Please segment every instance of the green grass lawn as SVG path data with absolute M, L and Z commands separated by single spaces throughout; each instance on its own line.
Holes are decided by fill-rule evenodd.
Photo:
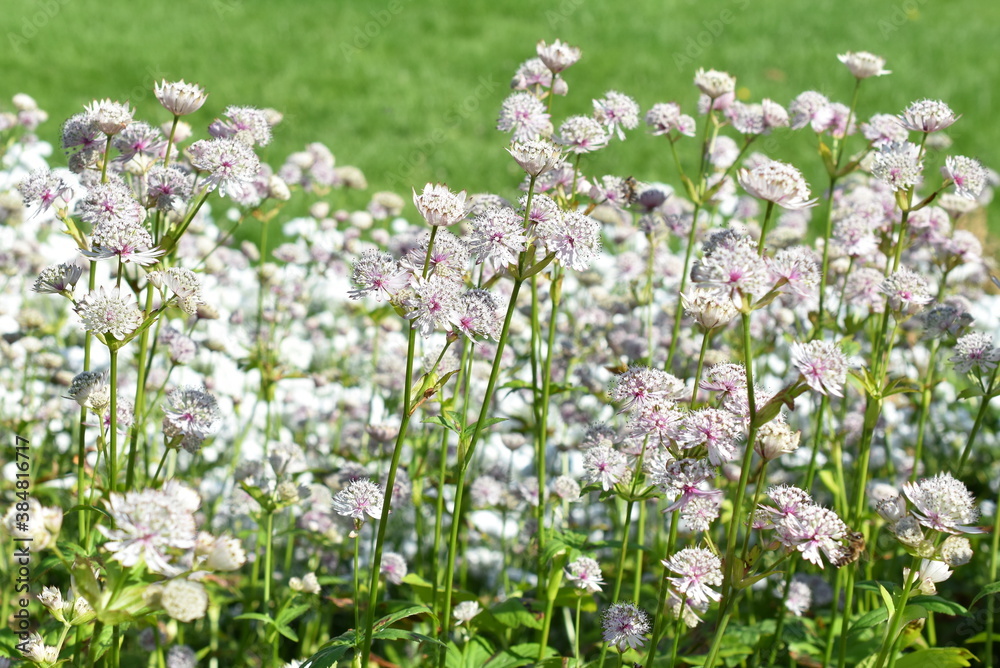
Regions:
M 180 0 L 170 3 L 69 0 L 14 2 L 2 1 L 6 45 L 0 52 L 6 98 L 19 90 L 33 95 L 52 116 L 41 136 L 56 142 L 61 121 L 96 97 L 129 98 L 146 120 L 167 120 L 150 90 L 161 77 L 199 82 L 211 93 L 207 105 L 190 120 L 200 132 L 229 103 L 273 107 L 286 115 L 264 157 L 276 166 L 310 140 L 330 145 L 340 164 L 354 164 L 364 171 L 372 188 L 405 192 L 428 181 L 443 181 L 455 188 L 509 194 L 518 170 L 502 151 L 509 138 L 493 128 L 515 67 L 533 54 L 536 40 L 560 38 L 584 49 L 581 61 L 567 72 L 571 95 L 554 101 L 556 124 L 569 113 L 590 113 L 592 99 L 613 88 L 634 96 L 645 110 L 655 102 L 677 100 L 693 115 L 697 92 L 690 81 L 699 65 L 736 74 L 742 94 L 755 101 L 767 96 L 785 105 L 802 90 L 815 89 L 846 103 L 854 81 L 835 55 L 848 50 L 867 50 L 885 56 L 893 75 L 865 82 L 860 105 L 861 119 L 876 111 L 898 113 L 915 98 L 943 98 L 964 118 L 950 130 L 955 152 L 974 156 L 997 168 L 1000 128 L 990 103 L 1000 78 L 994 27 L 1000 23 L 1000 4 L 986 0 L 872 2 L 868 0 L 673 2 L 638 1 L 623 5 L 592 0 L 485 2 L 410 0 L 264 2 L 260 0 Z M 587 171 L 678 183 L 664 140 L 638 130 L 595 156 Z M 778 131 L 770 145 L 773 154 L 803 167 L 816 191 L 824 186 L 810 134 Z

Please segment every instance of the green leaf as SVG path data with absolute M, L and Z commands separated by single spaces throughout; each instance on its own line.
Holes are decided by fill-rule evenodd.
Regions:
M 461 432 L 461 436 L 464 438 L 471 436 L 475 430 L 478 423 L 478 421 L 470 424 Z M 483 427 L 484 429 L 495 424 L 506 421 L 508 418 L 502 418 L 494 417 L 492 418 L 487 418 L 484 422 Z
M 274 620 L 269 616 L 264 614 L 258 613 L 244 613 L 233 618 L 236 620 L 251 619 L 261 621 L 269 625 L 274 625 Z
M 352 647 L 351 645 L 333 645 L 321 649 L 315 654 L 304 661 L 301 668 L 333 668 L 341 658 L 343 658 Z
M 927 596 L 922 595 L 910 598 L 908 603 L 919 605 L 930 611 L 955 616 L 968 614 L 968 610 L 959 603 L 945 599 L 939 596 Z
M 981 396 L 983 396 L 983 391 L 979 386 L 973 385 L 966 388 L 960 392 L 957 396 L 958 399 L 966 399 Z
M 526 270 L 521 276 L 522 280 L 530 277 L 538 273 L 547 267 L 555 258 L 555 253 L 550 253 L 543 259 Z
M 96 506 L 85 504 L 77 504 L 64 511 L 64 515 L 80 511 L 92 511 L 101 514 L 110 519 L 111 515 L 103 509 Z
M 970 609 L 980 600 L 986 596 L 1000 591 L 1000 580 L 989 584 L 982 588 L 972 601 L 969 606 Z
M 298 642 L 299 639 L 296 633 L 289 626 L 276 624 L 274 629 L 283 636 L 294 642 Z
M 486 668 L 519 668 L 523 666 L 536 665 L 539 654 L 540 647 L 538 643 L 527 643 L 513 646 L 498 654 L 486 664 Z M 548 658 L 554 656 L 555 652 L 552 648 L 546 647 L 543 654 L 543 658 Z
M 488 610 L 498 622 L 507 627 L 512 628 L 525 627 L 535 629 L 541 629 L 543 626 L 542 620 L 538 619 L 520 600 L 514 599 L 509 599 L 492 607 Z
M 935 648 L 923 649 L 901 656 L 895 663 L 896 668 L 925 668 L 930 665 L 936 668 L 954 668 L 967 667 L 971 665 L 970 661 L 975 660 L 975 656 L 965 648 L 948 647 L 946 648 Z
M 373 632 L 377 632 L 383 628 L 387 627 L 404 618 L 421 614 L 430 614 L 433 618 L 433 611 L 426 606 L 419 605 L 417 606 L 411 606 L 394 612 L 378 620 L 373 626 Z
M 450 413 L 444 413 L 443 415 L 437 416 L 429 416 L 422 420 L 423 423 L 431 423 L 441 425 L 458 434 L 461 430 L 459 424 L 452 419 Z
M 481 636 L 475 636 L 466 644 L 464 655 L 462 650 L 453 642 L 448 642 L 446 656 L 446 668 L 480 668 L 494 654 L 494 648 L 489 642 Z
M 373 635 L 373 639 L 394 640 L 405 640 L 417 643 L 430 642 L 444 647 L 444 643 L 434 638 L 416 632 L 403 629 L 391 628 L 385 628 Z
M 286 625 L 314 607 L 308 604 L 301 604 L 299 605 L 290 607 L 283 610 L 278 613 L 276 621 L 278 625 Z
M 880 607 L 865 614 L 858 618 L 851 626 L 848 632 L 848 636 L 853 635 L 863 630 L 871 628 L 876 626 L 887 620 L 889 616 L 886 608 Z
M 80 594 L 87 600 L 96 611 L 100 613 L 104 606 L 102 594 L 100 586 L 95 576 L 89 559 L 82 557 L 77 557 L 73 564 L 71 571 L 75 581 L 75 587 Z
M 895 613 L 895 605 L 892 599 L 892 595 L 890 593 L 886 588 L 879 584 L 879 592 L 885 604 L 888 611 L 888 615 L 891 616 Z
M 839 493 L 839 486 L 836 481 L 834 474 L 830 469 L 824 468 L 819 471 L 818 475 L 821 481 L 827 489 L 835 494 Z
M 895 394 L 920 392 L 922 388 L 919 384 L 905 377 L 902 377 L 891 380 L 883 392 L 883 397 L 887 397 Z

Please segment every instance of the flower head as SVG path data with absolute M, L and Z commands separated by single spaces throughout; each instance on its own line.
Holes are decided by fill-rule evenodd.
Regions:
M 617 647 L 620 652 L 624 652 L 628 648 L 642 647 L 645 642 L 645 636 L 650 630 L 650 625 L 647 613 L 632 603 L 616 603 L 605 610 L 602 620 L 604 640 Z
M 677 431 L 675 438 L 679 447 L 687 449 L 703 446 L 707 448 L 709 461 L 717 466 L 735 459 L 737 452 L 737 445 L 744 432 L 742 420 L 736 415 L 726 410 L 711 408 L 703 408 L 686 415 Z
M 537 98 L 529 92 L 520 91 L 514 93 L 506 98 L 502 104 L 499 118 L 497 124 L 497 129 L 504 132 L 513 131 L 513 141 L 518 142 L 533 141 L 538 140 L 541 136 L 550 134 L 552 130 L 550 114 L 546 112 L 545 105 Z
M 386 580 L 394 584 L 399 585 L 407 575 L 408 569 L 405 559 L 401 554 L 394 552 L 385 552 L 382 557 L 382 562 L 380 568 L 380 573 L 385 576 Z
M 810 191 L 807 183 L 799 170 L 788 164 L 776 161 L 769 161 L 751 169 L 741 169 L 738 174 L 738 182 L 749 194 L 759 199 L 775 203 L 783 208 L 792 210 L 808 208 L 816 205 L 817 199 L 809 199 Z
M 108 540 L 103 547 L 113 553 L 113 559 L 127 567 L 134 566 L 141 558 L 151 572 L 172 576 L 181 573 L 181 567 L 174 564 L 177 552 L 187 552 L 195 547 L 197 534 L 194 513 L 199 507 L 201 500 L 197 491 L 171 479 L 159 490 L 150 489 L 129 492 L 123 495 L 112 492 L 107 502 L 108 511 L 114 522 L 114 530 L 99 524 L 98 529 Z
M 628 473 L 627 459 L 625 455 L 609 445 L 597 445 L 585 451 L 583 464 L 584 472 L 584 478 L 589 482 L 600 484 L 604 491 L 610 490 L 617 484 L 624 481 Z
M 241 193 L 254 182 L 260 170 L 260 162 L 252 148 L 245 143 L 231 138 L 216 138 L 211 140 L 201 140 L 193 144 L 190 149 L 192 163 L 197 169 L 208 172 L 206 183 L 213 188 L 218 188 L 220 195 L 235 194 Z
M 595 593 L 601 591 L 601 587 L 604 583 L 601 569 L 597 561 L 588 557 L 579 557 L 567 566 L 565 577 L 578 588 L 590 593 Z
M 456 309 L 456 327 L 463 334 L 472 339 L 476 336 L 483 336 L 497 340 L 499 337 L 502 325 L 502 315 L 499 310 L 495 297 L 488 290 L 474 289 L 466 292 L 461 296 L 459 304 Z
M 728 297 L 720 296 L 717 291 L 704 288 L 696 288 L 687 295 L 681 293 L 681 298 L 686 314 L 694 318 L 697 323 L 706 329 L 710 330 L 726 326 L 739 312 Z
M 529 176 L 536 177 L 553 169 L 562 161 L 562 152 L 561 148 L 546 140 L 534 140 L 536 141 L 514 142 L 507 150 L 517 163 Z
M 721 600 L 721 593 L 711 589 L 711 585 L 718 586 L 723 582 L 720 558 L 705 548 L 684 548 L 661 562 L 666 568 L 680 576 L 667 578 L 675 591 L 694 601 L 700 602 L 717 601 Z
M 96 101 L 85 107 L 86 112 L 91 115 L 98 129 L 106 135 L 115 135 L 125 129 L 132 121 L 134 111 L 129 107 L 128 102 L 124 104 L 108 99 Z
M 64 264 L 49 266 L 40 273 L 33 286 L 32 290 L 39 293 L 47 293 L 56 294 L 66 291 L 73 291 L 84 269 L 76 264 Z
M 892 72 L 884 69 L 885 59 L 868 52 L 849 52 L 845 54 L 838 55 L 838 59 L 849 69 L 852 75 L 858 79 L 863 79 L 875 76 L 883 76 Z
M 896 191 L 909 189 L 920 183 L 923 166 L 923 162 L 919 158 L 919 147 L 909 142 L 887 144 L 880 147 L 874 158 L 871 168 L 872 175 Z
M 912 315 L 922 310 L 924 306 L 933 300 L 927 280 L 918 274 L 902 266 L 882 282 L 878 290 L 888 296 L 889 307 L 894 311 L 901 312 L 905 315 Z
M 932 478 L 926 478 L 914 483 L 904 483 L 903 492 L 915 508 L 914 515 L 923 526 L 939 531 L 952 534 L 965 533 L 981 533 L 980 529 L 970 525 L 979 519 L 979 512 L 972 495 L 964 484 L 947 473 L 942 473 Z
M 209 126 L 209 134 L 217 138 L 233 138 L 249 146 L 265 146 L 270 143 L 272 136 L 271 125 L 265 111 L 253 107 L 243 106 L 229 106 L 224 111 L 225 120 L 217 119 Z
M 575 154 L 581 154 L 595 151 L 607 145 L 610 136 L 599 122 L 591 117 L 578 115 L 567 118 L 559 128 L 558 137 L 558 142 L 566 146 L 568 151 Z
M 380 519 L 383 508 L 383 492 L 381 488 L 369 479 L 358 479 L 351 482 L 348 486 L 337 493 L 332 500 L 333 510 L 339 515 L 352 518 L 358 522 L 364 521 L 366 515 L 375 519 Z
M 794 130 L 801 129 L 811 124 L 824 113 L 830 103 L 829 99 L 821 93 L 814 91 L 805 91 L 797 96 L 789 105 L 790 121 L 790 128 Z M 813 129 L 818 132 L 823 130 Z
M 925 99 L 911 103 L 899 118 L 902 126 L 908 130 L 927 133 L 945 129 L 959 119 L 948 105 L 942 101 Z
M 889 144 L 905 142 L 908 138 L 908 131 L 900 125 L 898 117 L 888 114 L 875 114 L 865 123 L 861 123 L 861 130 L 864 137 L 870 141 L 876 149 Z
M 459 625 L 470 622 L 474 618 L 482 612 L 482 608 L 478 601 L 472 600 L 460 602 L 453 608 L 453 615 Z
M 701 92 L 713 100 L 725 96 L 729 96 L 733 94 L 735 90 L 735 78 L 727 73 L 715 70 L 705 70 L 701 67 L 695 74 L 694 82 Z
M 217 401 L 212 394 L 203 389 L 192 387 L 176 388 L 168 393 L 164 407 L 164 418 L 163 422 L 164 434 L 169 438 L 181 437 L 181 447 L 191 452 L 196 452 L 203 441 L 217 430 L 221 417 Z
M 561 215 L 553 217 L 537 226 L 537 234 L 547 251 L 555 254 L 556 260 L 568 267 L 578 271 L 586 271 L 601 251 L 600 224 L 594 219 L 578 211 L 569 211 Z
M 792 344 L 792 361 L 810 387 L 821 394 L 839 397 L 843 396 L 843 388 L 849 366 L 849 360 L 837 344 L 827 341 L 816 340 L 804 343 L 796 342 Z
M 680 135 L 691 136 L 696 135 L 696 123 L 692 117 L 681 113 L 681 106 L 673 101 L 669 103 L 657 103 L 650 108 L 645 117 L 646 124 L 653 129 L 653 135 L 661 135 L 668 134 L 673 131 L 677 131 Z
M 207 593 L 203 585 L 198 581 L 183 579 L 175 579 L 168 582 L 160 594 L 160 604 L 170 617 L 182 622 L 192 622 L 205 616 L 209 602 Z
M 66 182 L 52 171 L 47 169 L 36 169 L 17 185 L 18 190 L 21 194 L 25 206 L 38 205 L 31 217 L 37 216 L 61 199 L 64 203 L 69 201 L 72 195 L 72 190 Z
M 410 275 L 407 271 L 401 269 L 391 254 L 375 249 L 369 249 L 364 251 L 355 263 L 351 280 L 355 289 L 348 292 L 351 299 L 360 299 L 370 294 L 374 295 L 377 301 L 387 298 L 391 298 L 409 283 Z
M 543 40 L 539 41 L 536 46 L 536 51 L 538 56 L 550 71 L 555 74 L 564 70 L 578 61 L 581 55 L 580 48 L 569 45 L 557 39 L 550 46 Z
M 684 385 L 682 381 L 667 372 L 650 367 L 635 365 L 614 378 L 609 388 L 609 396 L 613 402 L 623 402 L 618 412 L 624 412 L 630 410 L 640 410 L 645 406 L 672 400 L 680 396 L 684 391 Z
M 86 330 L 97 334 L 109 334 L 120 341 L 133 332 L 142 323 L 143 315 L 129 292 L 122 296 L 121 291 L 116 287 L 107 292 L 101 287 L 85 296 L 77 305 L 75 311 L 80 317 Z
M 469 248 L 477 256 L 479 264 L 489 259 L 496 267 L 504 267 L 517 261 L 519 254 L 525 250 L 527 243 L 522 217 L 513 209 L 509 207 L 491 205 L 473 219 L 472 228 L 472 237 L 469 243 Z
M 964 156 L 950 156 L 946 158 L 946 163 L 942 170 L 942 174 L 954 183 L 957 194 L 967 199 L 976 200 L 980 195 L 985 187 L 988 180 L 988 172 L 978 160 Z
M 456 194 L 451 192 L 446 185 L 427 183 L 420 195 L 413 191 L 413 202 L 418 211 L 428 224 L 432 226 L 443 227 L 452 225 L 462 220 L 468 212 L 467 194 L 464 190 Z
M 955 370 L 960 373 L 967 373 L 975 368 L 978 373 L 988 372 L 996 367 L 1000 359 L 1000 348 L 993 347 L 993 340 L 991 335 L 985 333 L 973 332 L 958 339 L 955 346 L 956 354 L 949 359 L 955 366 Z
M 190 114 L 201 108 L 207 98 L 205 90 L 196 84 L 183 81 L 169 83 L 164 79 L 158 84 L 154 85 L 154 94 L 163 107 L 176 116 L 182 116 Z
M 619 139 L 624 140 L 624 130 L 637 128 L 639 121 L 639 106 L 634 99 L 622 93 L 613 90 L 607 92 L 604 98 L 593 101 L 595 119 L 606 127 L 609 135 L 617 134 Z

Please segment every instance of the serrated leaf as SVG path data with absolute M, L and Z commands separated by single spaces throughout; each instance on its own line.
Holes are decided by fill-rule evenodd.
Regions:
M 913 604 L 920 605 L 930 611 L 955 616 L 968 614 L 968 610 L 959 603 L 945 599 L 939 596 L 931 596 L 921 595 L 910 598 L 908 603 Z
M 536 618 L 534 614 L 520 601 L 516 599 L 508 599 L 503 602 L 491 607 L 489 611 L 498 622 L 509 628 L 516 628 L 522 626 L 534 629 L 541 629 L 543 626 L 542 620 Z
M 930 665 L 936 668 L 963 668 L 971 665 L 971 660 L 975 660 L 975 656 L 965 648 L 948 647 L 946 648 L 935 648 L 923 649 L 901 656 L 895 663 L 896 668 L 925 668 Z
M 980 600 L 986 596 L 995 593 L 1000 592 L 1000 580 L 989 584 L 982 588 L 973 599 L 969 606 L 970 609 Z

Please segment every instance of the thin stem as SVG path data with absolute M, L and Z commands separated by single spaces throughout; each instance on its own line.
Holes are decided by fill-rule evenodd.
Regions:
M 542 368 L 542 393 L 540 399 L 540 417 L 538 428 L 536 454 L 536 474 L 538 482 L 539 498 L 537 512 L 539 560 L 543 559 L 546 542 L 545 515 L 546 463 L 548 412 L 550 401 L 552 363 L 555 346 L 556 323 L 561 299 L 562 276 L 557 265 L 553 269 L 550 290 L 551 311 L 548 326 L 547 346 Z M 541 568 L 544 564 L 539 563 L 539 581 L 541 584 Z
M 144 414 L 145 406 L 146 366 L 144 362 L 148 353 L 150 329 L 146 327 L 140 336 L 137 363 L 136 393 L 134 399 L 134 415 L 139 416 Z M 134 424 L 131 430 L 126 482 L 126 491 L 132 490 L 135 480 L 135 468 L 138 451 L 138 445 L 139 433 L 145 429 L 145 424 Z M 151 283 L 147 285 L 145 310 L 146 314 L 152 310 L 155 287 Z
M 681 278 L 681 282 L 677 292 L 677 298 L 675 306 L 673 328 L 664 370 L 669 372 L 672 368 L 672 363 L 678 344 L 683 313 L 683 302 L 680 297 L 686 288 L 690 269 L 691 259 L 695 242 L 700 204 L 696 202 L 694 209 L 685 252 L 684 266 Z
M 758 247 L 758 255 L 762 257 L 764 253 L 765 247 L 766 236 L 772 216 L 774 205 L 774 201 L 768 201 L 765 213 L 763 224 L 762 222 L 760 237 Z
M 989 574 L 988 582 L 996 582 L 1000 563 L 998 556 L 998 550 L 1000 550 L 1000 497 L 995 510 L 990 553 Z M 987 597 L 986 644 L 983 666 L 994 666 L 993 655 L 995 605 L 996 594 Z
M 117 347 L 109 347 L 110 355 L 110 423 L 109 428 L 110 454 L 108 459 L 109 477 L 109 492 L 115 492 L 117 473 L 117 400 L 118 368 L 118 352 Z M 103 414 L 101 417 L 103 422 Z
M 668 568 L 663 564 L 663 574 L 660 580 L 657 606 L 654 619 L 649 651 L 645 665 L 653 667 L 659 641 L 665 621 L 664 610 L 668 590 L 667 584 Z M 680 511 L 675 509 L 671 514 L 670 527 L 664 562 L 670 558 L 669 550 L 673 548 L 676 541 Z M 676 665 L 675 658 L 670 665 Z
M 697 405 L 697 397 L 702 373 L 704 366 L 704 362 L 714 330 L 706 329 L 704 333 L 695 375 L 690 404 L 691 411 L 695 409 Z
M 896 604 L 896 608 L 887 630 L 879 653 L 873 668 L 882 668 L 899 635 L 906 606 L 916 576 L 920 558 L 914 558 L 914 562 L 908 574 L 899 600 Z
M 954 473 L 955 477 L 960 477 L 971 453 L 972 448 L 987 412 L 990 401 L 995 390 L 995 386 L 997 374 L 999 367 L 994 367 L 986 393 L 982 396 L 980 406 L 972 429 L 970 433 Z

